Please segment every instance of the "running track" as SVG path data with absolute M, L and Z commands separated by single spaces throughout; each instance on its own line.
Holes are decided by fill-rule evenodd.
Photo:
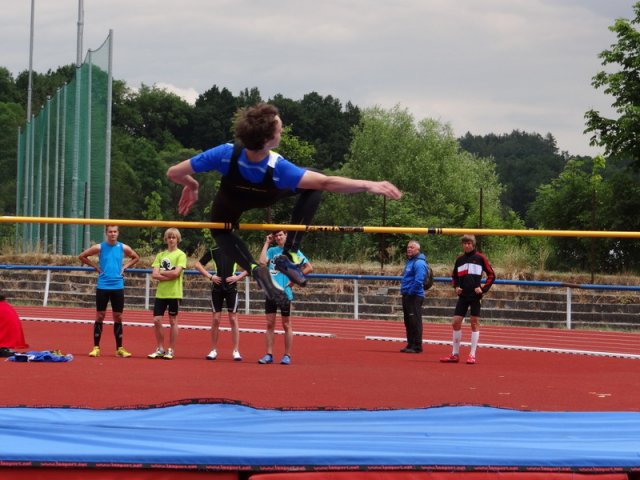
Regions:
M 488 326 L 481 326 L 480 344 L 482 348 L 492 348 L 592 355 L 629 358 L 640 360 L 640 333 L 623 333 L 614 331 L 564 330 L 548 328 Z M 403 342 L 405 337 L 404 327 L 402 322 L 309 317 L 297 317 L 294 311 L 293 318 L 295 335 L 328 337 L 341 339 Z M 23 320 L 65 322 L 79 321 L 93 323 L 95 312 L 91 309 L 59 307 L 17 306 L 17 310 Z M 425 323 L 424 336 L 426 345 L 451 345 L 451 325 Z M 211 320 L 211 314 L 198 312 L 181 312 L 179 319 L 181 329 L 208 330 Z M 260 315 L 247 315 L 239 314 L 241 333 L 264 333 L 264 317 Z M 124 317 L 126 325 L 136 325 L 149 328 L 152 324 L 152 315 L 150 311 L 136 310 L 127 310 Z M 226 312 L 221 323 L 223 331 L 228 329 L 226 325 Z M 469 328 L 465 325 L 463 341 L 469 337 Z

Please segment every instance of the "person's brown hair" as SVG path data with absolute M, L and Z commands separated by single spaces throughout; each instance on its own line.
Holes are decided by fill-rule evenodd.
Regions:
M 260 103 L 254 106 L 240 109 L 237 115 L 235 123 L 235 136 L 248 150 L 261 150 L 267 141 L 274 137 L 277 124 L 276 118 L 279 114 L 277 107 L 266 103 Z

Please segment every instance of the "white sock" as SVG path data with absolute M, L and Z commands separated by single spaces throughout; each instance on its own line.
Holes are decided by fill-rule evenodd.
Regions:
M 453 333 L 453 337 L 452 335 L 453 340 L 452 345 L 453 345 L 452 354 L 455 355 L 459 355 L 461 339 L 462 339 L 462 331 L 460 330 L 454 330 Z
M 479 336 L 480 332 L 478 331 L 473 331 L 471 334 L 471 348 L 470 355 L 475 356 L 478 344 Z

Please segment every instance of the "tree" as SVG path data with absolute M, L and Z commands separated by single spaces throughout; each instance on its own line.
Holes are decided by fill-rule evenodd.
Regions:
M 562 170 L 566 160 L 558 152 L 555 139 L 550 133 L 543 137 L 539 134 L 523 132 L 515 130 L 508 134 L 499 135 L 491 134 L 483 136 L 474 136 L 468 133 L 460 139 L 460 146 L 465 150 L 481 157 L 492 157 L 496 163 L 496 168 L 500 181 L 505 187 L 502 197 L 502 201 L 506 207 L 513 209 L 523 219 L 527 219 L 527 211 L 536 196 L 536 190 L 540 185 L 545 184 L 557 177 Z
M 52 97 L 58 89 L 69 83 L 74 79 L 76 68 L 74 64 L 70 64 L 59 68 L 54 71 L 50 70 L 45 74 L 41 74 L 36 72 L 32 72 L 32 113 L 37 114 L 46 102 L 48 97 Z M 21 102 L 25 107 L 25 112 L 27 102 L 29 79 L 28 71 L 25 70 L 17 75 L 16 82 L 16 86 L 21 95 Z
M 344 163 L 352 136 L 352 129 L 360 120 L 360 110 L 349 102 L 344 109 L 339 100 L 331 96 L 323 97 L 315 92 L 304 95 L 302 100 L 298 102 L 285 98 L 281 95 L 277 95 L 269 101 L 279 108 L 279 110 L 284 124 L 291 127 L 292 134 L 312 144 L 316 151 L 314 166 L 319 169 L 337 169 Z
M 114 105 L 113 126 L 122 129 L 130 136 L 147 139 L 158 150 L 181 148 L 184 141 L 190 137 L 189 122 L 192 107 L 185 101 L 177 95 L 157 87 L 150 87 L 143 84 L 138 92 L 134 92 L 121 84 L 114 88 Z
M 613 106 L 619 117 L 615 119 L 606 118 L 593 109 L 585 112 L 586 126 L 585 133 L 592 133 L 591 145 L 604 147 L 606 156 L 630 159 L 635 168 L 640 169 L 640 33 L 635 26 L 640 25 L 640 1 L 633 6 L 635 16 L 634 20 L 618 19 L 609 29 L 617 35 L 617 42 L 599 54 L 603 66 L 618 65 L 618 72 L 599 71 L 592 79 L 592 86 L 597 89 L 604 88 L 604 92 L 614 97 Z
M 640 171 L 629 169 L 627 165 L 608 161 L 602 156 L 593 157 L 576 157 L 569 159 L 564 169 L 558 177 L 538 188 L 538 194 L 529 211 L 532 219 L 541 229 L 564 230 L 640 231 L 640 219 L 636 213 L 640 208 Z M 564 270 L 590 269 L 593 273 L 602 272 L 621 272 L 640 269 L 640 241 L 635 239 L 576 237 L 549 237 L 550 252 L 549 267 Z
M 415 227 L 440 226 L 479 227 L 479 192 L 481 187 L 484 192 L 483 224 L 489 227 L 504 227 L 499 199 L 502 188 L 498 182 L 493 161 L 475 157 L 460 149 L 450 127 L 432 119 L 415 120 L 407 111 L 397 106 L 390 110 L 374 108 L 363 111 L 361 123 L 356 127 L 347 162 L 337 173 L 351 177 L 375 180 L 386 179 L 397 185 L 404 193 L 400 202 L 386 202 L 384 198 L 371 195 L 326 195 L 317 218 L 317 223 L 352 225 L 384 225 Z M 370 259 L 379 259 L 379 239 L 369 236 L 350 235 L 345 237 L 334 236 L 327 245 L 327 255 L 333 249 L 338 258 L 346 258 L 357 252 L 369 252 Z M 458 248 L 448 239 L 435 237 L 429 240 L 429 253 L 450 253 L 450 248 Z M 389 236 L 387 247 L 392 254 L 402 255 L 407 239 L 406 235 Z
M 250 89 L 246 89 L 242 90 L 237 98 L 237 107 L 247 107 L 255 105 L 263 101 L 260 93 L 258 87 L 254 87 Z
M 4 67 L 0 67 L 0 102 L 13 103 L 20 103 L 22 98 L 16 85 L 12 75 L 9 70 Z
M 193 129 L 190 144 L 186 146 L 202 150 L 233 140 L 232 124 L 233 118 L 237 110 L 238 106 L 237 100 L 229 90 L 224 87 L 221 91 L 215 84 L 211 89 L 200 95 L 196 101 L 192 116 Z

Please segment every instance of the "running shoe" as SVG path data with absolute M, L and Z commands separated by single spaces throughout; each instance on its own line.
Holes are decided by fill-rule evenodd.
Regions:
M 171 348 L 170 347 L 164 355 L 163 358 L 167 360 L 170 360 L 174 358 L 174 350 Z
M 306 286 L 307 280 L 302 272 L 300 263 L 295 263 L 286 255 L 282 254 L 274 258 L 275 269 L 287 276 L 292 283 L 302 286 Z
M 124 358 L 127 358 L 132 356 L 132 354 L 127 351 L 124 347 L 119 347 L 116 351 L 116 356 Z
M 164 358 L 165 354 L 164 350 L 160 348 L 157 348 L 156 351 L 151 354 L 150 353 L 147 357 L 151 359 L 159 359 Z
M 258 363 L 261 364 L 269 364 L 273 363 L 273 358 L 272 354 L 265 354 L 263 357 L 258 360 Z
M 90 358 L 91 357 L 99 357 L 100 355 L 100 347 L 98 346 L 94 346 L 90 353 L 88 354 Z
M 469 364 L 476 364 L 476 357 L 473 355 L 469 355 L 467 358 L 466 363 Z
M 290 365 L 291 361 L 291 359 L 289 355 L 283 355 L 283 357 L 281 359 L 280 364 L 285 365 Z
M 216 359 L 218 355 L 216 349 L 212 349 L 209 353 L 205 358 L 208 360 L 216 360 Z
M 243 359 L 239 351 L 237 350 L 233 350 L 232 356 L 233 354 L 233 360 L 236 361 L 242 361 Z
M 440 362 L 445 363 L 458 363 L 459 361 L 459 355 L 457 354 L 452 354 L 452 355 L 440 358 Z
M 273 277 L 266 266 L 256 266 L 252 271 L 252 276 L 264 292 L 267 299 L 279 305 L 284 305 L 288 300 L 281 286 L 274 282 Z

